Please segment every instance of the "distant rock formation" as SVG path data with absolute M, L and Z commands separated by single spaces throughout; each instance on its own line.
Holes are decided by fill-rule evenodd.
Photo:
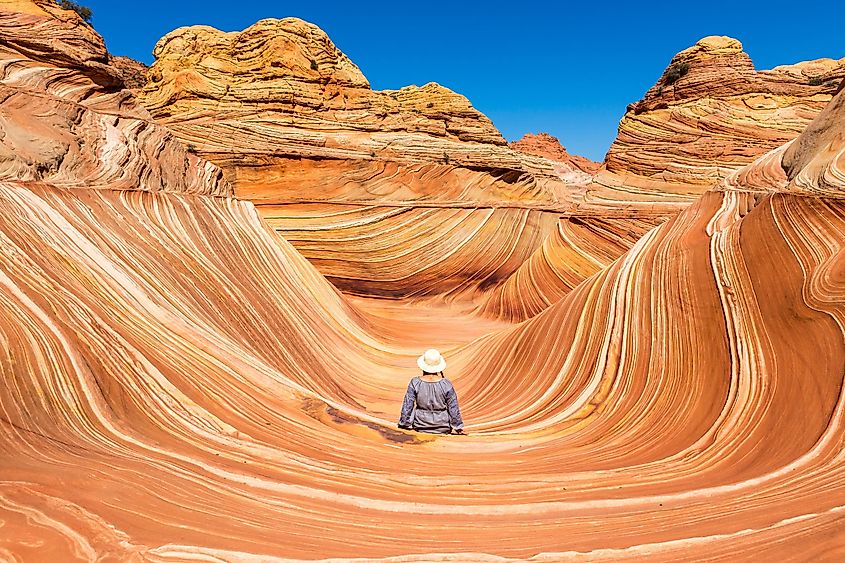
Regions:
M 585 174 L 562 181 L 553 162 L 510 150 L 497 128 L 464 97 L 435 83 L 392 91 L 374 91 L 358 67 L 317 26 L 295 18 L 263 20 L 241 32 L 226 33 L 204 26 L 177 29 L 159 41 L 142 101 L 155 118 L 172 129 L 184 141 L 225 169 L 239 194 L 261 203 L 309 200 L 399 204 L 432 203 L 467 203 L 483 205 L 506 202 L 522 206 L 561 209 L 570 207 L 578 194 L 567 183 L 582 187 L 590 178 Z
M 705 38 L 675 56 L 663 74 L 641 101 L 630 105 L 620 124 L 618 136 L 608 151 L 602 170 L 589 190 L 588 199 L 595 201 L 637 202 L 656 201 L 685 205 L 735 171 L 758 157 L 796 137 L 830 100 L 845 73 L 845 60 L 820 59 L 757 72 L 738 40 L 727 37 L 715 36 Z
M 321 269 L 335 284 L 349 292 L 390 297 L 447 293 L 459 286 L 466 290 L 491 286 L 513 272 L 555 228 L 557 213 L 575 210 L 591 177 L 576 161 L 566 162 L 512 150 L 494 125 L 463 96 L 434 83 L 391 91 L 373 91 L 360 69 L 316 26 L 295 18 L 263 20 L 241 32 L 226 33 L 203 25 L 178 29 L 159 40 L 141 101 L 153 116 L 201 156 L 221 166 L 239 196 L 253 201 L 267 220 Z M 465 273 L 463 281 L 447 280 L 441 271 L 461 267 Z M 481 248 L 499 249 L 501 260 L 482 258 Z M 401 232 L 415 232 L 416 243 L 409 246 L 407 238 L 393 236 Z
M 555 162 L 571 166 L 578 170 L 590 174 L 594 174 L 599 170 L 601 163 L 594 162 L 582 156 L 569 154 L 557 138 L 547 133 L 541 133 L 535 134 L 527 133 L 520 139 L 508 144 L 513 150 L 527 154 L 543 157 Z
M 140 90 L 145 86 L 147 81 L 146 77 L 147 67 L 142 63 L 128 57 L 122 56 L 113 56 L 109 55 L 109 65 L 112 70 L 119 74 L 125 88 L 133 90 Z

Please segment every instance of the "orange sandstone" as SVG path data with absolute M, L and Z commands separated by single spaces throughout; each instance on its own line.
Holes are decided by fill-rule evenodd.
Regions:
M 675 56 L 661 77 L 639 102 L 630 105 L 620 124 L 618 136 L 608 151 L 603 168 L 588 191 L 588 200 L 610 202 L 656 202 L 684 206 L 740 168 L 797 136 L 831 99 L 839 83 L 845 75 L 845 60 L 822 59 L 757 71 L 738 40 L 727 37 L 714 36 L 705 38 Z
M 53 41 L 34 58 L 4 43 L 0 59 L 9 71 L 2 75 L 3 142 L 28 138 L 27 151 L 6 151 L 0 190 L 0 558 L 12 560 L 294 560 L 370 558 L 391 561 L 465 561 L 835 559 L 845 550 L 844 364 L 845 360 L 845 93 L 840 93 L 795 141 L 759 157 L 672 217 L 651 228 L 638 212 L 619 220 L 552 217 L 553 238 L 536 244 L 571 258 L 522 257 L 499 246 L 494 222 L 472 223 L 474 244 L 496 264 L 513 260 L 516 276 L 502 283 L 498 313 L 527 319 L 517 325 L 482 319 L 433 297 L 425 304 L 411 298 L 377 306 L 340 294 L 315 267 L 266 223 L 253 203 L 232 197 L 211 163 L 178 151 L 168 130 L 147 120 L 130 91 L 104 82 L 110 65 L 86 70 L 85 57 L 51 55 L 63 42 Z M 420 347 L 441 337 L 471 435 L 440 438 L 396 429 L 396 410 Z M 61 22 L 30 9 L 0 14 L 4 26 L 37 24 L 57 37 L 69 32 Z M 449 280 L 469 280 L 477 265 L 442 270 Z M 349 223 L 365 223 L 373 208 L 352 209 Z M 518 208 L 527 223 L 538 220 L 539 209 Z M 399 222 L 392 236 L 410 238 L 409 225 Z M 338 58 L 339 71 L 352 81 L 355 72 Z M 465 209 L 451 202 L 442 208 L 458 215 Z

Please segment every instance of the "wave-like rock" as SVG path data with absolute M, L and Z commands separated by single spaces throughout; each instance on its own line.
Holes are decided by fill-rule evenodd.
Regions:
M 522 558 L 532 554 L 677 558 L 725 552 L 778 558 L 812 549 L 820 556 L 842 548 L 841 439 L 843 328 L 843 200 L 716 191 L 640 240 L 625 256 L 531 320 L 450 353 L 450 364 L 472 435 L 465 438 L 435 438 L 396 431 L 392 422 L 412 358 L 366 335 L 353 311 L 307 263 L 263 225 L 249 203 L 178 195 L 2 186 L 4 255 L 0 277 L 4 431 L 0 437 L 4 550 L 27 554 L 28 538 L 38 538 L 44 553 L 138 555 L 161 560 L 189 557 L 376 557 L 456 551 Z
M 142 101 L 152 115 L 200 155 L 221 166 L 239 197 L 252 200 L 283 236 L 309 257 L 323 253 L 315 265 L 339 286 L 354 293 L 401 296 L 450 292 L 455 285 L 446 281 L 436 288 L 432 280 L 446 277 L 457 261 L 463 261 L 462 273 L 467 280 L 505 279 L 553 231 L 553 222 L 532 218 L 575 209 L 591 177 L 577 156 L 561 162 L 533 151 L 521 152 L 511 149 L 493 124 L 464 97 L 434 83 L 391 91 L 374 91 L 358 67 L 343 54 L 320 28 L 292 17 L 279 20 L 263 20 L 241 32 L 226 33 L 204 26 L 177 29 L 159 41 Z M 504 263 L 468 255 L 465 250 L 478 247 L 476 227 L 482 228 L 483 245 L 503 248 Z M 416 235 L 413 249 L 407 246 L 408 236 L 394 236 L 396 225 L 410 225 L 412 220 L 421 222 L 410 227 Z M 347 221 L 364 205 L 374 208 L 361 223 Z M 471 227 L 455 230 L 456 217 L 472 214 Z M 380 225 L 372 221 L 385 215 L 402 218 Z M 306 233 L 296 227 L 306 215 L 310 226 Z M 506 255 L 515 242 L 532 244 Z M 344 213 L 337 205 L 352 206 Z
M 347 293 L 397 299 L 438 295 L 443 298 L 472 297 L 498 284 L 515 272 L 543 242 L 544 234 L 553 230 L 557 220 L 556 214 L 530 209 L 390 207 L 376 206 L 335 206 L 322 205 L 264 206 L 262 216 L 338 287 Z
M 607 267 L 627 251 L 652 228 L 668 218 L 662 214 L 635 213 L 630 216 L 611 214 L 595 216 L 584 215 L 561 218 L 555 231 L 544 240 L 542 245 L 520 264 L 519 268 L 485 297 L 477 311 L 485 315 L 513 322 L 520 322 L 532 317 L 559 301 L 586 279 Z
M 738 169 L 796 137 L 828 103 L 845 74 L 845 60 L 822 59 L 757 71 L 739 41 L 728 37 L 706 37 L 691 47 L 677 54 L 661 77 L 640 102 L 631 105 L 620 123 L 618 136 L 607 153 L 604 166 L 589 191 L 588 199 L 612 202 L 656 201 L 684 206 Z
M 9 560 L 298 560 L 364 557 L 394 561 L 469 560 L 740 560 L 837 559 L 845 550 L 845 425 L 845 276 L 845 93 L 841 93 L 797 140 L 765 156 L 654 229 L 632 217 L 610 224 L 604 217 L 561 224 L 560 252 L 585 246 L 595 271 L 573 258 L 544 266 L 523 262 L 542 296 L 553 273 L 573 268 L 563 296 L 520 324 L 496 323 L 444 304 L 406 299 L 393 306 L 345 297 L 267 223 L 252 202 L 170 190 L 123 189 L 129 180 L 81 182 L 72 189 L 28 176 L 0 181 L 0 556 Z M 395 414 L 420 348 L 443 341 L 470 435 L 436 436 L 399 431 Z M 61 126 L 32 132 L 35 162 L 52 139 L 71 134 Z M 84 90 L 132 103 L 131 94 L 87 85 Z M 108 169 L 122 153 L 110 149 L 96 155 Z M 371 209 L 357 208 L 350 223 L 366 223 Z M 80 159 L 95 159 L 93 144 L 79 144 Z M 502 223 L 490 223 L 487 240 L 495 240 Z M 151 157 L 150 168 L 181 164 Z M 39 79 L 26 88 L 44 96 Z M 74 103 L 87 112 L 89 94 Z

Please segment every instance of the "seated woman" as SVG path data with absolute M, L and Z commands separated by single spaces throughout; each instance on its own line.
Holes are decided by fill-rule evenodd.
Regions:
M 464 434 L 462 419 L 455 390 L 452 384 L 443 374 L 446 364 L 445 360 L 437 350 L 431 348 L 418 358 L 417 362 L 422 371 L 422 375 L 414 377 L 410 382 L 403 403 L 399 423 L 399 428 L 429 433 L 448 434 L 453 430 L 458 434 Z

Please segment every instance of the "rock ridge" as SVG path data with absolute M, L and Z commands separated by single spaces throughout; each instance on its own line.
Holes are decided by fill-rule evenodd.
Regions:
M 546 158 L 552 161 L 568 165 L 587 174 L 595 174 L 602 164 L 581 156 L 570 154 L 557 138 L 547 133 L 542 132 L 537 134 L 527 133 L 518 140 L 509 143 L 510 148 L 523 153 Z
M 402 203 L 424 199 L 455 201 L 449 194 L 458 194 L 461 201 L 509 201 L 515 204 L 528 198 L 540 205 L 565 207 L 578 198 L 578 191 L 590 178 L 571 165 L 513 151 L 489 119 L 473 107 L 465 97 L 435 83 L 374 92 L 360 69 L 317 26 L 295 18 L 262 20 L 240 32 L 223 32 L 203 25 L 174 30 L 159 41 L 141 100 L 156 120 L 172 129 L 181 139 L 224 168 L 238 190 L 250 195 L 255 170 L 261 169 L 274 178 L 276 199 L 294 199 L 298 190 L 287 188 L 285 176 L 311 177 L 308 167 L 318 166 L 322 177 L 351 187 L 344 200 Z M 445 179 L 441 193 L 423 187 L 418 176 L 429 174 L 429 167 Z M 393 189 L 347 178 L 351 174 L 376 180 L 383 178 L 382 167 L 390 167 Z M 474 177 L 472 184 L 497 186 L 493 198 L 476 190 L 466 191 L 466 181 L 453 176 Z M 402 185 L 411 186 L 415 196 L 401 189 Z M 499 181 L 506 171 L 508 182 Z
M 738 40 L 722 36 L 711 36 L 678 53 L 661 76 L 640 101 L 630 105 L 619 126 L 619 131 L 605 158 L 604 165 L 588 192 L 588 199 L 619 202 L 662 201 L 685 205 L 736 170 L 796 137 L 832 98 L 840 81 L 845 77 L 845 60 L 821 59 L 757 71 Z

